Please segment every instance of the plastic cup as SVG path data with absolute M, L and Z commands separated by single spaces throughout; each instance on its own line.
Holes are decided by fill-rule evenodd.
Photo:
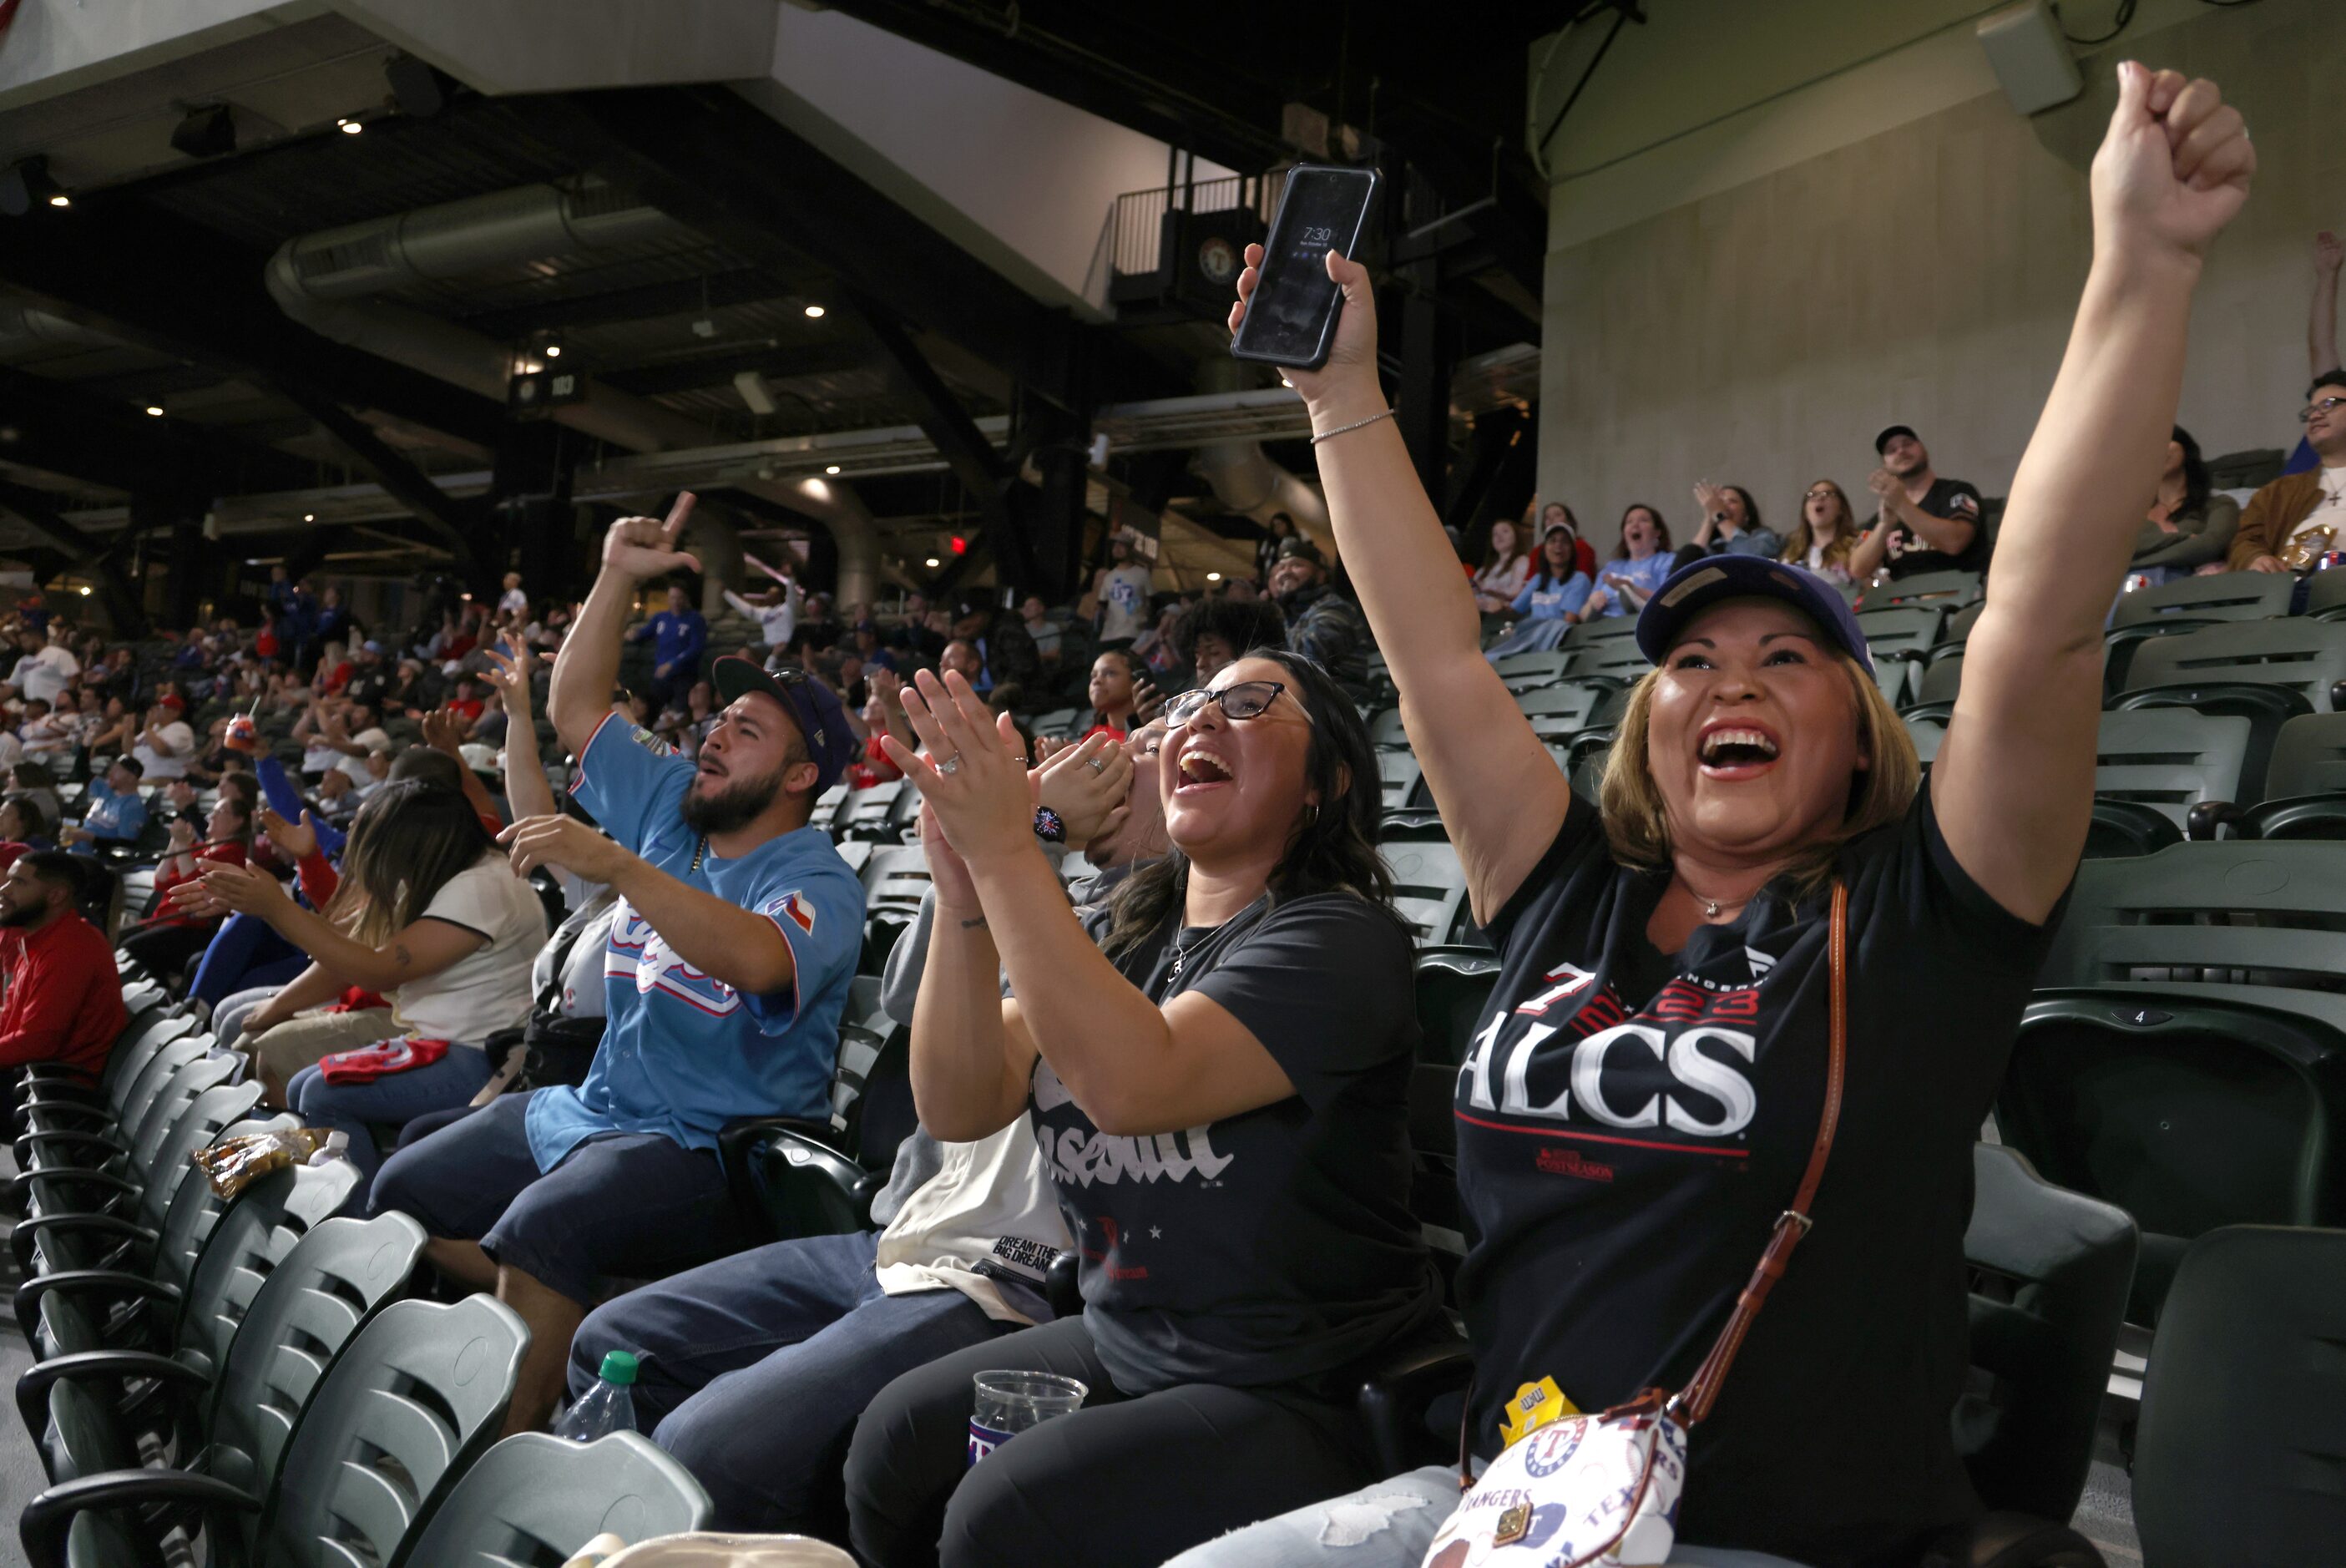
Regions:
M 1072 1378 L 1040 1372 L 1000 1370 L 974 1374 L 975 1400 L 969 1430 L 968 1463 L 974 1466 L 1015 1435 L 1051 1419 L 1071 1413 L 1081 1406 L 1088 1392 L 1087 1385 Z

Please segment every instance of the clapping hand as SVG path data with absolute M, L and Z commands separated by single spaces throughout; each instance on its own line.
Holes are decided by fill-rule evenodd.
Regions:
M 1032 846 L 1035 789 L 1025 766 L 1022 743 L 1008 716 L 994 717 L 958 671 L 943 678 L 923 670 L 904 694 L 905 712 L 926 753 L 914 753 L 892 736 L 882 738 L 885 755 L 920 790 L 925 806 L 933 810 L 944 839 L 967 861 L 976 863 Z
M 425 714 L 421 721 L 425 745 L 462 760 L 461 748 L 467 728 L 467 720 L 452 706 L 443 706 Z
M 314 822 L 309 811 L 304 809 L 298 823 L 287 820 L 273 809 L 264 806 L 260 814 L 260 822 L 264 835 L 278 852 L 291 861 L 298 862 L 316 853 L 319 846 Z
M 1033 769 L 1038 802 L 1057 813 L 1064 822 L 1068 844 L 1084 845 L 1120 826 L 1128 809 L 1126 803 L 1135 769 L 1129 754 L 1112 736 L 1104 732 L 1093 735 L 1076 746 L 1061 748 Z
M 260 915 L 263 919 L 291 905 L 290 896 L 274 878 L 256 867 L 215 862 L 207 865 L 199 883 L 184 884 L 173 896 L 186 907 L 199 901 L 188 896 L 192 889 L 200 889 L 207 912 L 229 911 Z

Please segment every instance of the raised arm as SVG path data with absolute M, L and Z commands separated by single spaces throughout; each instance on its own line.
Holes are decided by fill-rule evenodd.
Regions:
M 581 754 L 610 708 L 619 665 L 619 646 L 641 582 L 680 567 L 699 570 L 699 559 L 677 545 L 693 507 L 694 494 L 681 493 L 665 522 L 639 516 L 619 519 L 606 533 L 600 573 L 556 658 L 548 699 L 549 714 L 566 749 Z
M 2120 97 L 2091 175 L 2096 252 L 2063 364 L 2014 482 L 1984 606 L 1966 650 L 1964 683 L 1929 784 L 1948 845 L 1969 875 L 2010 912 L 2035 922 L 2045 920 L 2072 877 L 2088 830 L 2102 677 L 2103 624 L 2149 502 L 2179 395 L 2190 303 L 2207 246 L 2243 205 L 2256 159 L 2238 111 L 2222 105 L 2215 86 L 2127 63 L 2120 66 Z
M 499 648 L 484 649 L 492 667 L 485 678 L 498 692 L 507 718 L 504 751 L 504 768 L 507 801 L 516 820 L 552 814 L 559 809 L 544 767 L 530 703 L 530 679 L 539 656 L 522 647 L 517 637 L 507 637 Z
M 1504 904 L 1554 840 L 1570 802 L 1568 785 L 1481 652 L 1474 601 L 1386 403 L 1376 372 L 1374 310 L 1366 270 L 1330 249 L 1326 267 L 1345 296 L 1333 350 L 1322 371 L 1284 372 L 1304 397 L 1320 440 L 1316 451 L 1337 543 L 1400 695 L 1404 725 L 1465 871 L 1477 920 L 1487 920 Z M 1250 245 L 1229 323 L 1234 332 L 1259 279 L 1261 248 Z
M 2346 244 L 2326 229 L 2316 235 L 2314 246 L 2315 279 L 2310 305 L 2308 344 L 2310 376 L 2316 377 L 2341 367 L 2337 331 L 2338 292 L 2341 266 L 2346 266 Z

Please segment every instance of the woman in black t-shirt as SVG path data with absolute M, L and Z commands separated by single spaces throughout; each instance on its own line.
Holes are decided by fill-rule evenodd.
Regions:
M 1674 1563 L 1909 1563 L 1980 1512 L 1950 1431 L 1967 1363 L 1964 1242 L 1974 1141 L 2089 826 L 2104 614 L 2125 567 L 2178 392 L 2190 297 L 2205 247 L 2239 208 L 2254 160 L 2239 120 L 2209 86 L 2129 66 L 2092 181 L 2097 250 L 2064 365 L 2014 482 L 1986 603 L 1968 645 L 1964 688 L 1925 790 L 1908 739 L 1870 678 L 1862 637 L 1837 593 L 1789 565 L 1712 556 L 1679 569 L 1642 612 L 1637 641 L 1658 666 L 1637 685 L 1613 748 L 1598 808 L 1575 799 L 1474 645 L 1474 617 L 1376 382 L 1373 314 L 1364 270 L 1330 254 L 1346 303 L 1325 369 L 1286 372 L 1310 405 L 1336 535 L 1399 689 L 1410 735 L 1503 962 L 1490 1010 L 1458 1076 L 1454 1110 L 1470 1247 L 1457 1283 L 1477 1362 L 1469 1437 L 1484 1459 L 1501 1449 L 1501 1406 L 1546 1379 L 1582 1410 L 1687 1385 L 1720 1331 L 1809 1160 L 1827 1079 L 1828 888 L 1847 885 L 1851 944 L 1845 1095 L 1809 1235 L 1742 1345 L 1709 1418 L 1693 1429 Z M 1455 1476 L 1433 1469 L 1272 1521 L 1186 1555 L 1179 1568 L 1414 1567 L 1457 1502 Z
M 913 1023 L 912 1079 L 923 1125 L 940 1140 L 975 1140 L 1030 1114 L 1080 1257 L 1084 1315 L 1012 1335 L 904 1375 L 859 1420 L 846 1471 L 853 1545 L 869 1563 L 1150 1563 L 1233 1527 L 1374 1478 L 1375 1465 L 1352 1409 L 1365 1361 L 1426 1330 L 1436 1314 L 1436 1281 L 1408 1207 L 1407 1084 L 1416 1041 L 1410 942 L 1374 845 L 1381 799 L 1374 754 L 1356 709 L 1317 664 L 1289 652 L 1251 652 L 1168 707 L 1158 779 L 1172 853 L 1131 875 L 1087 918 L 1069 909 L 1035 840 L 1035 809 L 1007 719 L 994 720 L 959 676 L 921 675 L 905 705 L 927 759 L 887 739 L 889 755 L 918 789 L 938 911 Z M 974 1372 L 1006 1368 L 1065 1373 L 1089 1387 L 1084 1409 L 1015 1439 L 965 1470 Z

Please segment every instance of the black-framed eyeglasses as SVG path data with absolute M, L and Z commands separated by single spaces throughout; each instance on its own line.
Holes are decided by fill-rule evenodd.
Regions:
M 1248 681 L 1237 682 L 1220 689 L 1195 688 L 1168 701 L 1163 711 L 1168 728 L 1180 727 L 1197 717 L 1209 701 L 1219 704 L 1225 718 L 1238 722 L 1260 717 L 1287 688 L 1281 681 Z M 1297 710 L 1311 723 L 1311 716 L 1296 702 Z
M 2314 402 L 2300 411 L 2299 416 L 2300 423 L 2309 423 L 2319 413 L 2326 412 L 2346 402 L 2346 397 L 2332 396 Z

